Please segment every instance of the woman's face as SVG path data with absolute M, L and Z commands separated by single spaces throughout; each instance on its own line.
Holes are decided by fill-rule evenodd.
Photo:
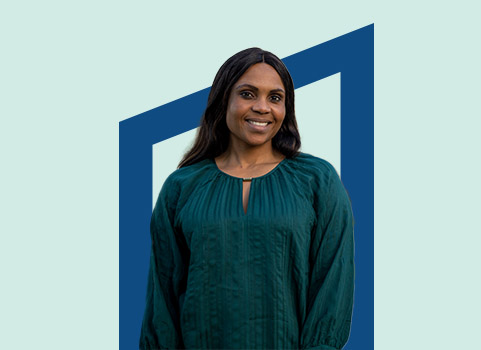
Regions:
M 231 146 L 244 148 L 246 146 L 250 147 L 271 144 L 271 140 L 279 130 L 283 122 L 285 115 L 285 88 L 279 75 L 273 67 L 265 63 L 258 63 L 251 66 L 239 79 L 233 86 L 229 98 L 227 107 L 226 120 L 227 126 L 230 132 L 230 138 Z

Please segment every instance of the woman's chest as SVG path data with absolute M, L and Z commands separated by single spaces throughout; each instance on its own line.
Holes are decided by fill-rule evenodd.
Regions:
M 234 243 L 239 240 L 263 238 L 258 236 L 268 236 L 275 240 L 282 241 L 286 239 L 290 241 L 295 240 L 304 246 L 310 239 L 310 233 L 315 222 L 315 214 L 313 206 L 313 194 L 307 189 L 298 183 L 291 183 L 287 181 L 271 181 L 265 178 L 254 178 L 250 183 L 249 190 L 246 194 L 242 179 L 230 177 L 217 179 L 196 189 L 184 197 L 177 210 L 175 224 L 178 230 L 182 232 L 190 249 L 192 241 L 207 240 L 225 240 Z

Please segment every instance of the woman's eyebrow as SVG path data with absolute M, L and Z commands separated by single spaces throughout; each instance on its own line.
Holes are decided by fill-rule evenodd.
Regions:
M 250 84 L 245 83 L 247 84 L 242 84 L 237 86 L 235 89 L 238 90 L 244 88 L 248 88 L 254 91 L 258 91 L 259 89 L 256 87 Z M 275 89 L 269 91 L 272 93 L 273 92 L 281 92 L 285 94 L 285 91 L 283 89 L 279 88 Z

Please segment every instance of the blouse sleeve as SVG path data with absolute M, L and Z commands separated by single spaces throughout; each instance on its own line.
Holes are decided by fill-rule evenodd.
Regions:
M 181 305 L 185 292 L 189 255 L 185 242 L 174 228 L 173 219 L 176 202 L 176 189 L 168 179 L 163 186 L 153 212 L 150 226 L 152 243 L 146 300 L 146 306 L 142 326 L 139 346 L 141 350 L 164 349 L 180 349 L 184 347 L 182 340 L 180 326 L 180 315 Z
M 354 258 L 353 219 L 350 200 L 335 170 L 331 166 L 331 172 L 326 191 L 318 191 L 315 200 L 317 216 L 317 224 L 313 231 L 309 255 L 310 271 L 307 305 L 307 313 L 301 334 L 301 348 L 327 350 L 342 349 L 349 337 L 352 316 L 354 283 Z

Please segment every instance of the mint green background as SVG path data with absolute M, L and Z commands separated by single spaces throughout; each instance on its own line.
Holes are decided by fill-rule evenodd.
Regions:
M 0 349 L 116 349 L 118 345 L 118 122 L 132 116 L 211 85 L 215 72 L 228 56 L 246 47 L 259 46 L 284 57 L 375 22 L 375 340 L 376 350 L 477 348 L 481 286 L 479 275 L 481 168 L 479 160 L 481 117 L 479 104 L 481 69 L 479 6 L 474 0 L 443 4 L 434 1 L 408 2 L 367 1 L 233 2 L 220 1 L 138 2 L 90 1 L 71 3 L 52 1 L 0 5 L 0 31 L 2 45 L 0 85 L 1 218 L 0 223 L 0 330 Z M 319 99 L 305 105 L 306 110 L 318 111 Z

